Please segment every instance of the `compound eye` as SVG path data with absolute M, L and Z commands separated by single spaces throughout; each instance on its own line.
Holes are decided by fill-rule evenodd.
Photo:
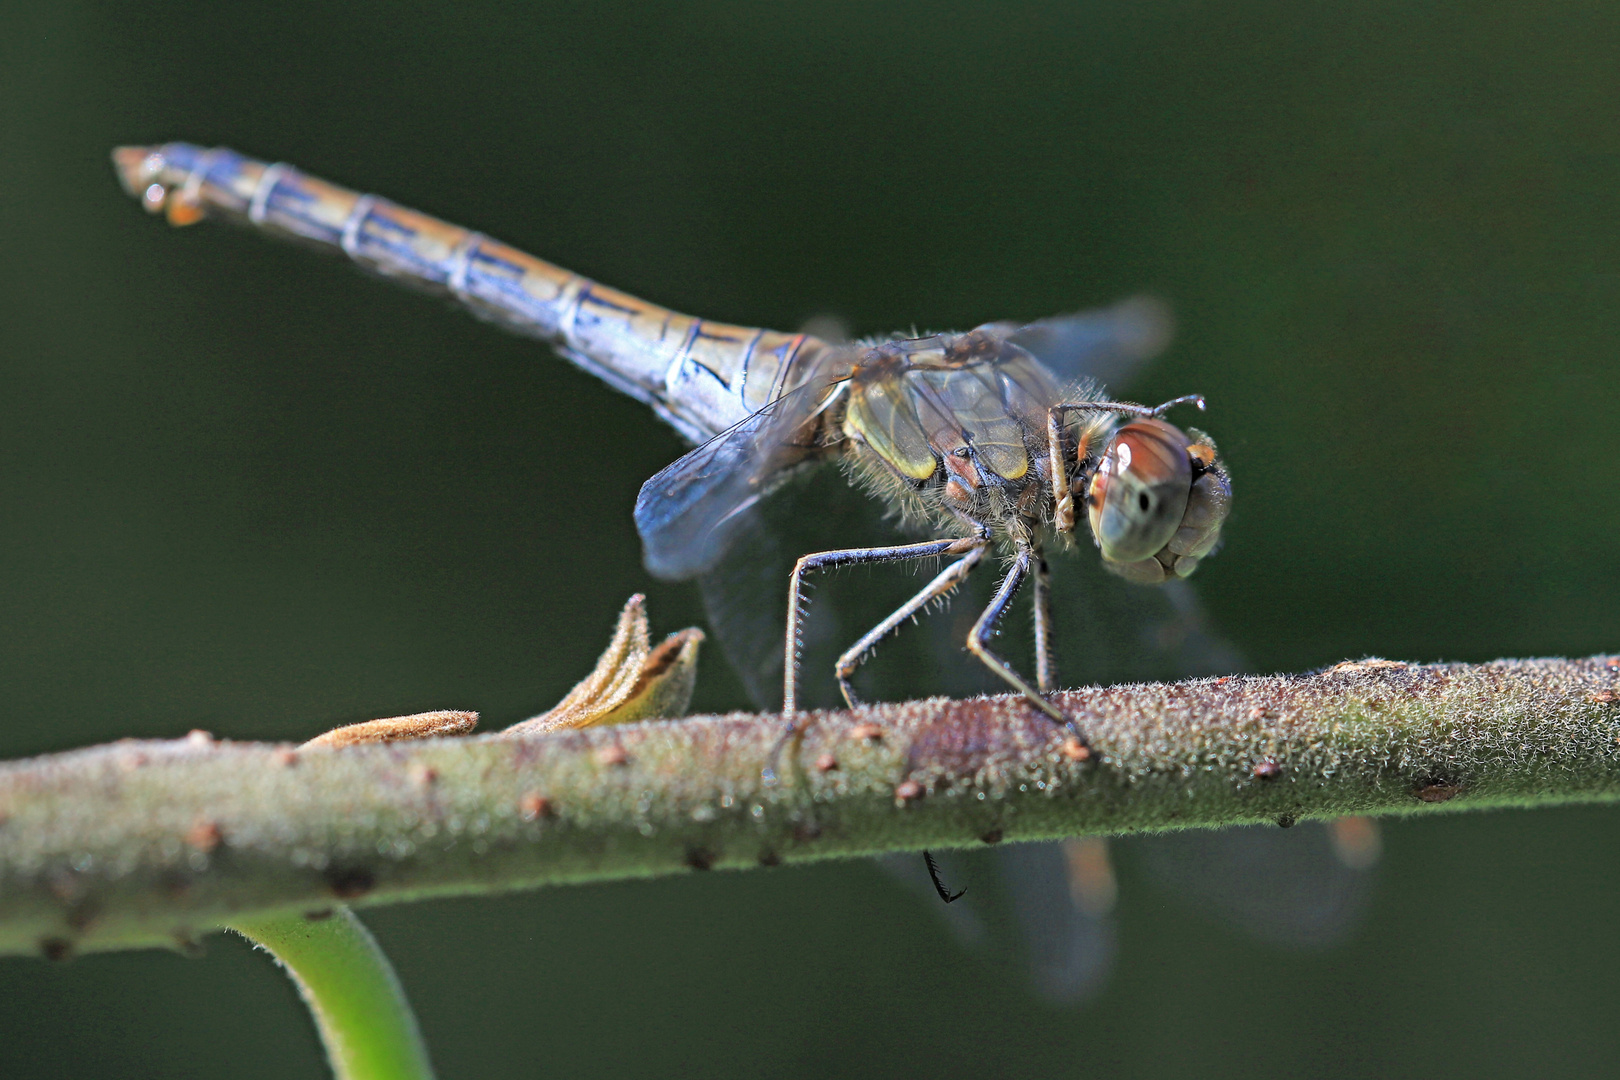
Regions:
M 1188 438 L 1183 432 L 1162 420 L 1150 419 L 1125 424 L 1112 436 L 1088 490 L 1089 520 L 1104 560 L 1130 564 L 1156 555 L 1173 539 L 1186 511 L 1192 482 Z

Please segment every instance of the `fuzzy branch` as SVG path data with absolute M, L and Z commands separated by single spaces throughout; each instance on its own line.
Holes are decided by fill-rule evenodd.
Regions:
M 1326 817 L 1611 800 L 1620 797 L 1620 657 L 1430 666 L 1365 661 L 1306 676 L 1243 677 L 1072 691 L 1056 697 L 1088 737 L 1084 747 L 1016 698 L 930 700 L 819 715 L 776 786 L 760 775 L 781 723 L 775 715 L 710 716 L 533 734 L 311 747 L 213 741 L 200 733 L 178 741 L 130 741 L 0 765 L 0 951 L 62 956 L 78 950 L 180 945 L 222 925 L 330 907 L 608 879 L 1017 840 Z

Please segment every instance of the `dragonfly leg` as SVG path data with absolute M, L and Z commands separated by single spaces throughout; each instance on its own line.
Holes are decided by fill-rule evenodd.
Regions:
M 1048 455 L 1050 479 L 1054 499 L 1052 527 L 1059 533 L 1069 533 L 1073 531 L 1075 522 L 1073 491 L 1067 472 L 1066 462 L 1064 425 L 1066 416 L 1065 406 L 1060 405 L 1049 408 L 1047 414 Z
M 1033 578 L 1034 642 L 1036 661 L 1036 682 L 1038 690 L 1044 695 L 1055 690 L 1056 678 L 1051 641 L 1052 637 L 1050 579 L 1050 568 L 1045 556 L 1037 549 L 1033 554 Z
M 967 640 L 968 649 L 997 674 L 1055 722 L 1066 726 L 1069 720 L 1009 665 L 988 647 L 997 624 L 1006 611 L 1024 580 L 1030 573 L 1035 556 L 1028 548 L 1021 548 L 991 602 L 976 622 Z
M 1194 405 L 1202 412 L 1205 408 L 1205 400 L 1202 395 L 1194 394 L 1175 398 L 1153 407 L 1149 407 L 1128 403 L 1105 401 L 1065 402 L 1051 407 L 1049 412 L 1064 415 L 1072 411 L 1112 412 L 1120 415 L 1148 419 L 1161 417 L 1171 409 L 1183 405 Z
M 790 578 L 789 598 L 784 657 L 784 731 L 770 751 L 764 773 L 767 781 L 774 782 L 778 774 L 777 765 L 783 748 L 789 740 L 801 738 L 805 727 L 799 721 L 797 701 L 797 679 L 801 650 L 801 626 L 809 608 L 804 589 L 804 579 L 807 572 L 844 566 L 903 561 L 943 556 L 966 556 L 975 551 L 981 552 L 989 546 L 990 536 L 988 529 L 976 525 L 972 536 L 888 547 L 847 549 L 812 554 L 800 557 Z
M 948 566 L 932 581 L 913 597 L 865 634 L 838 659 L 834 672 L 847 704 L 852 707 L 858 704 L 850 680 L 856 670 L 879 641 L 931 602 L 950 593 L 966 578 L 981 560 L 988 546 L 987 541 L 973 548 L 964 556 Z

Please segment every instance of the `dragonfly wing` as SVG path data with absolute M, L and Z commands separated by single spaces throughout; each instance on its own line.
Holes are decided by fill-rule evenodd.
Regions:
M 1347 859 L 1331 825 L 1308 821 L 1286 831 L 1274 827 L 1256 826 L 1206 833 L 1171 833 L 1127 842 L 1170 893 L 1266 942 L 1304 948 L 1327 947 L 1351 934 L 1371 898 L 1374 859 Z
M 857 377 L 852 384 L 846 422 L 856 430 L 871 449 L 903 475 L 913 480 L 926 480 L 935 472 L 936 462 L 930 441 L 906 388 L 904 373 L 896 373 L 892 376 Z
M 984 328 L 1029 351 L 1063 383 L 1074 385 L 1086 379 L 1106 386 L 1127 381 L 1141 365 L 1155 356 L 1167 346 L 1173 333 L 1173 319 L 1166 304 L 1150 297 L 1132 297 L 1111 307 L 1046 318 L 1019 327 L 1005 322 Z
M 1001 378 L 996 368 L 986 363 L 961 368 L 912 372 L 909 378 L 923 381 L 935 392 L 961 433 L 984 463 L 998 475 L 1009 480 L 1021 479 L 1027 472 L 1029 465 L 1024 439 L 1024 430 L 1017 415 L 1011 414 L 1002 393 Z
M 787 587 L 796 558 L 806 552 L 785 545 L 774 516 L 757 505 L 748 511 L 749 523 L 738 532 L 724 558 L 697 577 L 708 624 L 720 649 L 756 708 L 767 712 L 780 709 L 782 701 Z M 836 598 L 831 594 L 818 597 L 801 629 L 802 648 L 818 656 L 834 638 L 839 623 Z M 772 511 L 780 496 L 772 498 Z
M 827 387 L 826 380 L 806 384 L 782 396 L 679 459 L 645 482 L 638 495 L 633 517 L 643 545 L 645 567 L 655 576 L 667 580 L 687 580 L 715 567 L 742 532 L 753 522 L 750 512 L 792 468 L 815 451 L 813 447 L 793 445 L 799 430 Z
M 747 512 L 749 520 L 723 558 L 697 578 L 713 638 L 758 708 L 769 711 L 781 707 L 787 591 L 793 566 L 799 557 L 812 552 L 893 541 L 893 526 L 881 518 L 882 506 L 851 487 L 840 470 L 796 471 L 791 480 Z M 875 591 L 892 584 L 901 590 L 890 605 L 868 603 L 863 591 L 853 592 L 841 582 L 818 579 L 808 616 L 801 624 L 801 700 L 816 705 L 833 705 L 839 698 L 831 674 L 833 659 L 863 631 L 904 599 L 904 582 L 874 571 L 867 584 Z
M 697 577 L 708 623 L 716 642 L 756 708 L 768 712 L 780 708 L 784 657 L 785 596 L 792 560 L 776 532 L 764 519 L 758 507 L 749 510 L 750 523 L 742 529 L 724 558 Z
M 1073 1007 L 1093 997 L 1105 986 L 1117 953 L 1115 923 L 1108 911 L 1076 903 L 1074 881 L 1062 841 L 966 851 L 934 853 L 943 882 L 954 892 L 965 888 L 967 892 L 949 905 L 942 904 L 921 855 L 914 853 L 881 857 L 877 863 L 940 918 L 959 943 L 1011 977 L 1024 982 L 1049 1004 Z
M 1059 1005 L 1076 1005 L 1093 997 L 1103 988 L 1113 968 L 1116 951 L 1115 925 L 1107 907 L 1092 909 L 1080 901 L 1072 867 L 1063 842 L 1009 845 L 996 851 L 1017 926 L 1024 943 L 1025 972 L 1039 995 Z

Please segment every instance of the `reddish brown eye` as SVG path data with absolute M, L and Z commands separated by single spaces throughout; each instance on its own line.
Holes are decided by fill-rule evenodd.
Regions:
M 1116 432 L 1106 448 L 1090 488 L 1089 509 L 1090 524 L 1105 560 L 1129 564 L 1154 556 L 1173 538 L 1186 511 L 1192 483 L 1188 437 L 1174 426 L 1155 418 L 1126 424 Z

